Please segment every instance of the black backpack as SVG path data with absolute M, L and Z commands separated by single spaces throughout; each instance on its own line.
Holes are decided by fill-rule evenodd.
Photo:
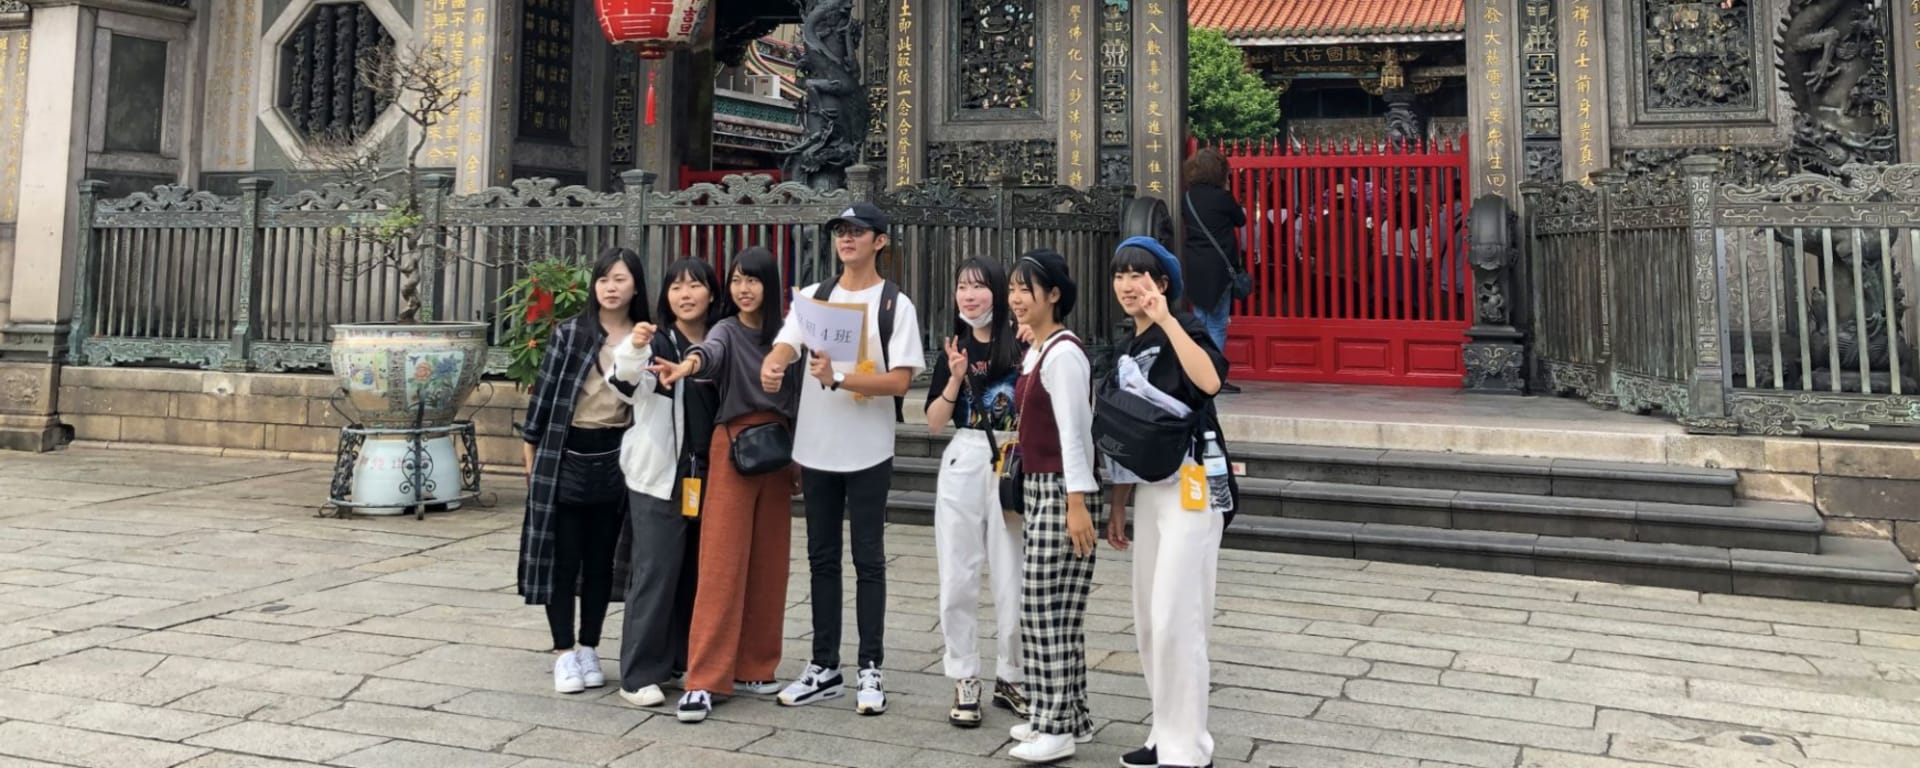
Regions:
M 896 305 L 901 292 L 898 285 L 890 280 L 883 279 L 883 287 L 878 316 L 878 323 L 881 346 L 880 353 L 883 372 L 891 369 L 889 350 L 891 337 L 893 333 Z M 819 283 L 812 297 L 815 301 L 828 302 L 840 276 L 836 275 Z M 904 423 L 904 397 L 895 397 L 896 423 Z

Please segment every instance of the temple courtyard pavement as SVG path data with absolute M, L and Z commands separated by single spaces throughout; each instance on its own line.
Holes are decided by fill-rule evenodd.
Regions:
M 419 519 L 318 517 L 331 466 L 309 462 L 81 447 L 44 455 L 0 453 L 0 768 L 51 765 L 123 768 L 278 766 L 800 766 L 1007 766 L 1009 714 L 991 709 L 982 729 L 958 730 L 945 722 L 952 686 L 943 679 L 931 529 L 899 524 L 889 529 L 888 714 L 856 717 L 849 698 L 794 710 L 752 696 L 721 705 L 708 723 L 682 726 L 669 713 L 626 706 L 611 688 L 568 697 L 551 692 L 543 614 L 515 596 L 514 569 L 521 505 L 518 477 L 488 476 L 495 503 Z M 1920 766 L 1920 613 L 1363 562 L 1225 551 L 1212 639 L 1212 720 L 1220 765 L 1386 768 Z M 1128 556 L 1101 545 L 1087 627 L 1095 737 L 1069 765 L 1109 766 L 1146 736 L 1151 712 L 1132 638 Z M 809 646 L 804 536 L 795 530 L 783 676 L 792 676 Z

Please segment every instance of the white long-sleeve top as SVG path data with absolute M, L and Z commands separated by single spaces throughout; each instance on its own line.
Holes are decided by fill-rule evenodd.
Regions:
M 1064 480 L 1067 492 L 1094 493 L 1100 490 L 1093 468 L 1094 442 L 1092 432 L 1091 365 L 1081 346 L 1055 337 L 1045 356 L 1045 364 L 1039 372 L 1041 382 L 1049 395 L 1056 424 L 1060 432 L 1060 446 Z M 1022 374 L 1032 373 L 1046 344 L 1042 343 L 1029 350 L 1022 362 Z
M 671 499 L 681 443 L 687 436 L 676 435 L 678 391 L 672 396 L 658 392 L 657 377 L 646 367 L 652 360 L 652 348 L 636 349 L 629 343 L 620 343 L 614 353 L 614 368 L 605 375 L 616 395 L 631 405 L 632 423 L 623 436 L 620 451 L 620 462 L 628 489 L 659 499 Z

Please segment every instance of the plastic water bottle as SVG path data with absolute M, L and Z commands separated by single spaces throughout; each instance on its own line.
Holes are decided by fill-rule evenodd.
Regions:
M 1204 442 L 1202 460 L 1207 480 L 1211 503 L 1213 511 L 1221 513 L 1232 511 L 1233 503 L 1229 481 L 1230 470 L 1225 453 L 1219 442 L 1217 432 L 1207 430 L 1204 434 Z

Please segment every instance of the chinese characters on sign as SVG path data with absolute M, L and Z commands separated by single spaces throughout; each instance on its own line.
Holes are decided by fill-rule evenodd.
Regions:
M 1279 50 L 1280 63 L 1290 65 L 1339 64 L 1358 64 L 1371 66 L 1373 63 L 1361 47 L 1352 45 L 1330 45 L 1332 46 L 1289 47 Z
M 1598 38 L 1601 33 L 1599 14 L 1595 13 L 1593 0 L 1570 0 L 1565 28 L 1571 64 L 1571 97 L 1566 101 L 1571 110 L 1572 131 L 1570 177 L 1586 183 L 1590 174 L 1603 168 L 1606 162 L 1597 132 L 1601 130 L 1600 94 L 1597 88 L 1603 68 Z
M 912 0 L 900 0 L 895 36 L 894 82 L 892 88 L 895 126 L 892 151 L 894 186 L 906 186 L 914 183 L 912 158 L 915 150 L 917 132 L 915 122 L 918 118 L 914 113 L 915 70 L 914 65 L 915 16 Z
M 1095 117 L 1097 110 L 1090 85 L 1091 51 L 1094 36 L 1088 33 L 1085 5 L 1079 0 L 1069 0 L 1072 4 L 1067 7 L 1068 27 L 1066 35 L 1065 96 L 1061 129 L 1063 138 L 1060 159 L 1060 177 L 1066 184 L 1075 188 L 1085 188 L 1090 182 L 1090 160 L 1095 151 L 1092 139 L 1095 135 Z
M 520 63 L 519 133 L 526 136 L 566 141 L 570 138 L 572 109 L 574 34 L 573 0 L 525 0 L 521 24 Z
M 1169 18 L 1168 4 L 1159 0 L 1148 0 L 1140 4 L 1138 56 L 1141 62 L 1135 73 L 1144 79 L 1139 84 L 1143 135 L 1140 145 L 1144 162 L 1140 182 L 1147 195 L 1167 196 L 1173 186 L 1175 168 L 1168 167 L 1179 154 L 1181 127 L 1170 117 L 1177 112 L 1173 99 L 1180 90 L 1174 80 L 1183 62 L 1175 65 L 1168 53 L 1174 46 L 1173 25 L 1186 22 Z
M 1511 198 L 1525 170 L 1520 159 L 1525 108 L 1516 94 L 1517 78 L 1523 78 L 1514 35 L 1517 21 L 1509 15 L 1516 4 L 1511 0 L 1472 0 L 1467 9 L 1469 50 L 1473 52 L 1468 61 L 1473 126 L 1468 133 L 1477 137 L 1481 147 L 1472 154 L 1471 195 L 1498 194 Z

